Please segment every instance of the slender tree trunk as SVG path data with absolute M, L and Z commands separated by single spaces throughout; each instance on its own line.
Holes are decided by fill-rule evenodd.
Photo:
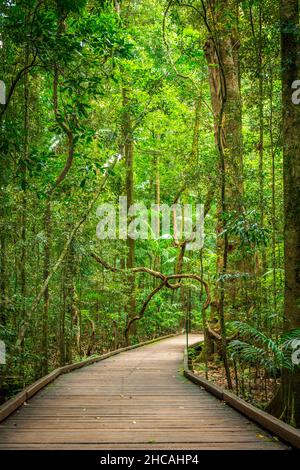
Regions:
M 44 375 L 48 373 L 48 331 L 49 309 L 50 296 L 49 295 L 49 287 L 48 284 L 43 294 L 44 302 L 43 306 L 42 327 L 42 351 L 41 370 L 41 374 Z M 47 198 L 44 216 L 44 228 L 45 238 L 44 257 L 43 278 L 44 282 L 48 278 L 50 271 L 51 242 L 51 199 Z
M 265 212 L 264 189 L 265 185 L 264 170 L 264 100 L 263 77 L 263 60 L 262 37 L 262 8 L 260 4 L 259 9 L 259 27 L 258 50 L 258 63 L 259 85 L 259 142 L 258 146 L 259 152 L 259 166 L 260 208 L 260 224 L 262 228 L 264 228 L 265 220 Z M 263 274 L 266 270 L 267 264 L 266 251 L 264 247 L 262 249 L 262 268 Z
M 155 203 L 159 211 L 161 200 L 161 195 L 160 172 L 160 153 L 158 152 L 154 154 L 153 161 L 153 168 L 155 177 L 154 188 L 154 195 Z M 160 266 L 161 260 L 159 254 L 154 256 L 154 263 L 153 261 L 154 268 L 160 270 Z M 156 135 L 154 130 L 152 135 L 153 139 L 153 143 L 160 139 L 160 135 Z M 156 229 L 158 234 L 160 233 L 160 220 L 161 219 L 157 218 L 157 225 Z M 152 281 L 154 286 L 156 285 L 156 281 L 154 278 Z M 150 260 L 150 266 L 151 264 L 151 258 Z
M 6 283 L 7 283 L 6 274 L 6 242 L 5 233 L 3 229 L 1 229 L 0 238 L 0 325 L 6 325 L 7 295 L 7 291 L 6 293 L 7 288 Z
M 66 342 L 66 359 L 67 363 L 71 363 L 73 356 L 73 351 L 72 346 L 74 342 L 74 322 L 78 316 L 77 314 L 75 281 L 77 272 L 76 265 L 76 261 L 74 247 L 74 240 L 70 245 L 69 250 L 66 261 L 66 267 L 65 290 L 66 290 L 65 297 L 66 308 L 65 311 L 65 318 L 67 321 Z
M 273 131 L 273 77 L 272 70 L 270 67 L 270 123 L 269 127 L 270 131 L 270 145 L 272 165 L 272 262 L 273 300 L 273 308 L 275 316 L 276 322 L 275 328 L 276 330 L 276 339 L 278 336 L 278 327 L 279 323 L 278 318 L 279 312 L 277 312 L 277 284 L 276 269 L 277 265 L 276 258 L 276 232 L 277 228 L 276 217 L 276 178 L 275 157 L 275 153 Z
M 22 196 L 21 197 L 21 231 L 20 235 L 21 241 L 20 268 L 20 283 L 21 305 L 21 316 L 24 321 L 26 317 L 26 297 L 27 293 L 26 278 L 26 260 L 27 250 L 26 246 L 27 230 L 27 200 L 26 187 L 27 183 L 26 172 L 26 167 L 28 159 L 28 148 L 29 126 L 29 91 L 28 74 L 25 74 L 23 88 L 24 104 L 23 127 L 24 136 L 23 143 L 23 152 L 20 164 Z M 24 378 L 25 370 L 24 353 L 25 345 L 23 340 L 21 347 L 21 360 L 20 362 L 21 374 Z M 24 67 L 27 67 L 29 58 L 28 47 L 26 46 L 25 50 Z
M 61 297 L 60 308 L 59 320 L 58 331 L 59 355 L 60 366 L 64 366 L 66 363 L 66 358 L 65 335 L 65 313 L 66 309 L 65 282 L 65 269 L 63 269 L 63 271 L 61 275 L 61 284 L 60 299 Z
M 21 210 L 21 238 L 22 244 L 20 262 L 20 287 L 22 302 L 22 309 L 21 307 L 22 318 L 25 318 L 26 314 L 26 295 L 27 291 L 26 284 L 26 242 L 27 220 L 27 194 L 26 187 L 27 183 L 26 178 L 26 166 L 28 159 L 28 149 L 29 127 L 29 88 L 28 77 L 27 73 L 24 77 L 24 131 L 23 154 L 23 158 L 20 166 L 21 174 L 22 199 Z M 25 54 L 25 61 L 24 66 L 28 66 L 28 47 L 26 47 Z
M 124 150 L 126 169 L 126 178 L 125 185 L 127 200 L 127 211 L 130 207 L 134 202 L 134 174 L 133 170 L 134 156 L 134 147 L 132 131 L 132 120 L 130 110 L 130 94 L 127 88 L 123 87 L 122 91 L 123 99 L 123 124 L 122 129 Z M 136 303 L 135 298 L 135 280 L 134 275 L 130 274 L 128 276 L 128 289 L 129 299 L 127 308 L 128 316 L 128 321 L 135 316 Z M 127 251 L 126 266 L 128 270 L 133 269 L 135 262 L 135 240 L 128 236 L 127 241 Z M 133 327 L 132 332 L 134 329 L 134 325 Z

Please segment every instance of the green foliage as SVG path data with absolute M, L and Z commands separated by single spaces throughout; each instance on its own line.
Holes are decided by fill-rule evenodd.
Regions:
M 292 361 L 291 353 L 293 341 L 296 339 L 300 339 L 300 329 L 296 329 L 286 333 L 277 340 L 275 341 L 262 332 L 250 325 L 236 320 L 233 325 L 238 331 L 241 337 L 246 339 L 248 341 L 234 340 L 229 343 L 229 349 L 232 359 L 238 360 L 250 365 L 256 364 L 268 371 L 270 373 L 276 375 L 276 371 L 279 369 L 284 369 L 293 370 L 295 366 Z
M 241 249 L 245 247 L 253 251 L 262 245 L 267 246 L 269 240 L 270 234 L 270 229 L 266 227 L 261 227 L 259 221 L 259 214 L 256 210 L 252 210 L 239 215 L 235 214 L 234 212 L 227 215 L 226 228 L 221 235 L 227 233 L 234 236 L 238 238 L 239 242 L 239 246 Z
M 129 139 L 133 146 L 133 190 L 135 203 L 142 202 L 148 207 L 159 199 L 159 204 L 188 203 L 206 205 L 205 244 L 201 251 L 184 252 L 182 271 L 202 275 L 209 285 L 213 301 L 218 298 L 224 283 L 227 336 L 239 329 L 241 339 L 229 343 L 231 356 L 248 367 L 255 362 L 274 375 L 278 367 L 286 367 L 296 331 L 282 336 L 283 312 L 283 222 L 281 122 L 278 9 L 273 2 L 239 2 L 239 62 L 243 108 L 243 173 L 239 176 L 244 189 L 240 211 L 220 212 L 220 160 L 214 134 L 215 124 L 212 106 L 208 64 L 206 58 L 207 28 L 196 11 L 201 2 L 172 2 L 162 28 L 166 4 L 160 0 L 120 2 L 121 10 L 117 12 L 113 1 L 77 0 L 59 0 L 0 2 L 1 78 L 12 95 L 1 121 L 0 158 L 0 336 L 7 343 L 8 363 L 1 368 L 0 386 L 7 396 L 45 373 L 45 357 L 50 368 L 124 345 L 124 333 L 129 316 L 137 315 L 157 281 L 145 274 L 136 275 L 133 293 L 129 273 L 123 271 L 129 247 L 123 240 L 98 240 L 95 233 L 97 224 L 96 206 L 107 201 L 117 206 L 119 196 L 125 194 L 127 163 L 125 157 L 111 170 L 108 165 L 114 155 L 124 152 L 124 145 Z M 183 329 L 188 314 L 194 332 L 203 329 L 201 310 L 207 296 L 195 281 L 183 280 L 181 289 L 161 289 L 150 302 L 142 318 L 137 321 L 130 337 L 134 342 Z M 135 264 L 170 274 L 175 273 L 179 250 L 172 239 L 162 236 L 156 240 L 136 240 L 135 245 Z M 62 254 L 66 241 L 81 218 L 85 217 L 69 247 L 65 258 L 49 281 L 49 308 L 46 316 L 47 299 L 43 296 L 31 312 L 45 279 L 47 248 L 50 272 Z M 68 163 L 71 139 L 73 144 L 71 164 L 64 178 L 51 194 L 50 224 L 45 223 L 49 192 Z M 259 30 L 259 7 L 262 11 L 261 49 L 262 59 L 262 96 L 259 96 L 258 44 Z M 93 250 L 122 272 L 112 272 L 101 267 L 89 256 Z M 228 268 L 224 274 L 219 268 L 225 238 L 228 242 Z M 84 214 L 98 192 L 105 173 L 108 178 L 90 213 Z M 224 17 L 229 32 L 234 24 L 234 14 L 228 10 Z M 25 323 L 27 327 L 21 353 L 16 344 Z M 220 314 L 212 308 L 206 312 L 210 322 Z M 129 307 L 134 293 L 136 306 L 132 312 Z M 260 165 L 260 149 L 263 149 L 263 165 Z M 248 16 L 251 5 L 253 24 Z M 237 318 L 241 323 L 227 324 Z M 43 336 L 47 333 L 47 351 Z M 125 137 L 126 124 L 131 130 Z M 124 90 L 129 96 L 124 103 Z

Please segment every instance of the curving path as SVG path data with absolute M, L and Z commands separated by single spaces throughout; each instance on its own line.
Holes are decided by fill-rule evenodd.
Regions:
M 181 450 L 186 449 L 288 449 L 285 445 L 277 441 L 246 418 L 183 377 L 181 370 L 185 337 L 177 336 L 114 356 L 105 360 L 61 376 L 41 391 L 0 425 L 0 449 L 177 449 Z M 194 342 L 199 338 L 191 334 L 190 341 Z

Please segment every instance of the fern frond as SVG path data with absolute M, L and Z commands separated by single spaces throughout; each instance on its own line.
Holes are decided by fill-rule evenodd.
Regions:
M 242 335 L 253 339 L 272 352 L 276 358 L 281 359 L 282 357 L 282 352 L 279 346 L 270 338 L 260 331 L 246 323 L 238 321 L 232 322 Z

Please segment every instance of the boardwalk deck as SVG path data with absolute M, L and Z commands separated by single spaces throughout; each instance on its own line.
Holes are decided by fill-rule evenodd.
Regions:
M 252 449 L 281 450 L 289 448 L 276 440 L 246 418 L 183 377 L 182 372 L 182 357 L 185 338 L 181 335 L 133 350 L 128 351 L 60 377 L 41 391 L 0 425 L 0 449 L 154 449 Z M 192 336 L 190 341 L 196 341 L 198 337 Z

